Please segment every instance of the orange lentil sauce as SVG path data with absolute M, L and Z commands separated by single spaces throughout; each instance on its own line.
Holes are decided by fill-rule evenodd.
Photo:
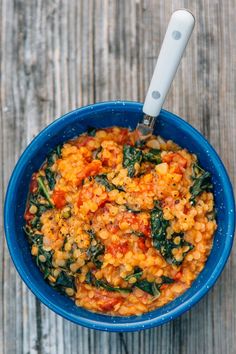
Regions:
M 138 142 L 136 133 L 124 128 L 114 127 L 101 130 L 91 130 L 75 139 L 67 142 L 53 150 L 39 170 L 33 174 L 25 214 L 26 224 L 24 228 L 31 245 L 31 252 L 44 276 L 51 286 L 72 298 L 77 305 L 92 311 L 120 316 L 137 315 L 153 310 L 173 300 L 185 291 L 202 270 L 212 247 L 213 236 L 217 226 L 214 211 L 214 202 L 210 174 L 200 167 L 196 156 L 183 149 L 171 141 L 165 141 L 160 137 L 152 136 L 145 142 Z

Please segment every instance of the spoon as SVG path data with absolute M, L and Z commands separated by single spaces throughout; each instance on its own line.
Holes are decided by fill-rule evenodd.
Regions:
M 159 114 L 173 80 L 190 37 L 194 27 L 195 20 L 192 14 L 186 9 L 178 10 L 173 13 L 169 22 L 168 26 L 162 45 L 157 61 L 144 104 L 143 109 L 144 116 L 142 121 L 137 126 L 137 130 L 140 140 L 143 140 L 152 135 L 154 125 L 156 118 Z

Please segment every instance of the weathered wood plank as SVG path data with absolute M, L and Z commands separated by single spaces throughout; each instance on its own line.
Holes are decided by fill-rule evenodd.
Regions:
M 0 90 L 0 182 L 1 188 L 0 223 L 1 232 L 3 228 L 2 206 L 8 180 L 15 162 L 25 147 L 42 128 L 59 116 L 79 106 L 110 99 L 143 100 L 147 89 L 170 15 L 173 10 L 184 7 L 191 9 L 196 18 L 196 27 L 164 108 L 180 115 L 204 133 L 222 157 L 232 179 L 236 183 L 235 169 L 236 165 L 236 89 L 236 44 L 234 38 L 236 23 L 235 12 L 236 0 L 219 1 L 215 0 L 79 0 L 0 0 L 1 85 Z M 236 293 L 236 266 L 234 249 L 223 274 L 212 291 L 194 308 L 180 318 L 162 327 L 136 333 L 114 334 L 89 330 L 75 325 L 57 316 L 43 305 L 39 303 L 19 278 L 10 259 L 4 238 L 0 238 L 0 354 L 39 354 L 112 353 L 116 354 L 167 353 L 185 353 L 232 354 L 236 352 Z

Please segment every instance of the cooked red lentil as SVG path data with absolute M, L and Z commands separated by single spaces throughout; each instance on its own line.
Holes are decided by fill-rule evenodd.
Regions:
M 123 316 L 138 315 L 164 305 L 177 297 L 187 289 L 202 270 L 211 249 L 214 232 L 217 228 L 214 213 L 214 202 L 210 174 L 199 166 L 196 156 L 183 149 L 171 141 L 165 141 L 160 137 L 152 136 L 143 144 L 135 140 L 136 134 L 124 128 L 114 127 L 101 130 L 90 129 L 87 133 L 56 148 L 49 156 L 39 171 L 34 173 L 32 177 L 25 215 L 26 224 L 25 230 L 31 244 L 31 252 L 49 284 L 74 299 L 76 304 L 92 311 Z

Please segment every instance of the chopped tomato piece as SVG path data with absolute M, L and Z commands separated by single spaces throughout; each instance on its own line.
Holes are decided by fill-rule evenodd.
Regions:
M 103 303 L 100 303 L 99 306 L 101 309 L 101 310 L 106 311 L 110 311 L 114 310 L 115 305 L 116 305 L 122 301 L 122 299 L 120 298 L 109 298 L 107 296 Z
M 24 215 L 24 218 L 27 222 L 31 221 L 34 217 L 34 215 L 29 212 L 29 208 L 28 211 L 27 209 Z
M 80 207 L 83 203 L 82 199 L 83 199 L 80 191 L 79 196 L 79 197 L 77 201 L 77 206 Z
M 167 288 L 168 286 L 168 284 L 162 284 L 161 286 L 161 290 L 163 290 Z
M 101 169 L 102 165 L 100 160 L 94 160 L 86 166 L 85 167 L 78 175 L 77 184 L 79 187 L 86 176 L 87 177 L 96 175 Z
M 141 138 L 142 135 L 138 129 L 136 129 L 130 133 L 131 145 L 135 145 L 135 143 L 140 142 Z
M 80 138 L 80 140 L 75 142 L 75 145 L 79 148 L 87 145 L 88 143 L 89 142 L 94 140 L 94 137 L 89 136 L 86 137 L 86 136 L 82 138 L 84 139 Z
M 128 139 L 128 130 L 126 129 L 122 129 L 116 139 L 117 143 L 122 144 L 126 143 Z
M 120 296 L 117 296 L 117 294 L 111 293 L 109 293 L 103 290 L 102 291 L 98 290 L 96 290 L 95 294 L 93 299 L 95 300 L 100 309 L 100 310 L 107 311 L 112 311 L 117 304 L 123 302 L 124 300 L 124 298 Z
M 84 203 L 85 203 L 90 200 L 93 200 L 101 210 L 104 206 L 109 200 L 108 194 L 105 192 L 99 195 L 95 194 L 93 185 L 84 186 L 79 190 L 79 194 L 77 202 L 77 206 L 79 207 Z
M 66 196 L 65 192 L 61 190 L 58 190 L 53 192 L 52 199 L 56 207 L 56 208 L 61 209 L 66 205 Z
M 180 271 L 175 275 L 174 280 L 180 280 L 180 279 L 182 276 L 182 272 Z
M 170 163 L 172 160 L 173 153 L 168 153 L 162 157 L 162 161 L 168 163 Z
M 150 237 L 151 230 L 150 225 L 150 223 L 147 224 L 143 223 L 143 221 L 138 215 L 131 212 L 125 212 L 123 215 L 123 220 L 130 224 L 131 228 L 135 225 L 136 226 L 138 231 L 143 233 L 146 237 Z
M 129 245 L 127 241 L 126 241 L 123 243 L 118 245 L 117 249 L 119 250 L 117 251 L 123 254 L 127 253 L 128 249 L 129 249 Z
M 187 164 L 187 161 L 182 155 L 178 154 L 178 160 L 177 158 L 178 163 L 181 167 L 185 168 Z
M 111 149 L 107 148 L 102 150 L 101 157 L 102 165 L 104 166 L 108 166 L 113 168 L 116 167 L 117 163 L 118 151 L 117 149 L 112 147 Z
M 103 290 L 99 290 L 97 289 L 93 298 L 96 302 L 96 303 L 102 311 L 112 311 L 114 308 L 118 303 L 122 303 L 124 300 L 124 298 L 117 294 L 108 292 Z
M 104 198 L 99 200 L 98 205 L 100 208 L 104 207 L 105 205 L 109 200 L 108 196 L 106 195 L 105 194 Z
M 127 143 L 127 142 L 129 139 L 129 130 L 126 128 L 119 128 L 119 130 L 117 133 L 117 128 L 110 127 L 112 128 L 106 128 L 106 132 L 109 133 L 113 134 L 113 138 L 112 138 L 116 143 L 121 144 Z
M 181 154 L 177 153 L 167 153 L 163 158 L 163 162 L 167 162 L 169 165 L 174 167 L 174 171 L 172 172 L 179 173 L 183 172 L 183 169 L 186 168 L 187 162 L 187 161 Z
M 184 207 L 183 213 L 186 214 L 188 214 L 189 210 L 189 209 L 186 204 Z
M 164 206 L 166 206 L 170 208 L 174 207 L 175 203 L 175 201 L 173 197 L 167 196 L 169 197 L 165 198 L 164 202 Z
M 144 252 L 148 251 L 147 250 L 146 244 L 145 243 L 145 239 L 141 237 L 141 238 L 138 239 L 138 247 Z
M 35 193 L 37 191 L 38 187 L 37 177 L 35 173 L 34 173 L 31 180 L 30 184 L 30 188 L 29 188 L 31 193 Z
M 116 224 L 108 224 L 107 226 L 107 230 L 113 234 L 113 233 L 117 233 L 120 229 L 118 225 L 119 224 L 114 223 Z
M 150 237 L 151 235 L 151 229 L 150 224 L 148 224 L 146 225 L 141 222 L 139 224 L 139 228 L 140 232 L 142 232 L 146 237 Z
M 94 196 L 93 189 L 94 188 L 90 185 L 88 186 L 84 186 L 80 189 L 79 194 L 79 195 L 78 199 L 77 204 L 79 208 L 83 203 L 84 202 L 86 202 L 88 200 L 92 200 Z
M 114 129 L 113 127 L 108 127 L 110 128 L 106 128 L 105 131 L 108 133 L 113 133 Z
M 181 166 L 174 162 L 171 162 L 170 164 L 171 168 L 171 172 L 175 173 L 176 174 L 180 174 L 184 171 L 182 171 L 183 168 Z
M 127 241 L 124 242 L 119 244 L 117 243 L 111 243 L 107 248 L 107 252 L 112 254 L 115 257 L 118 252 L 122 254 L 128 253 L 127 252 L 129 248 L 129 245 Z

